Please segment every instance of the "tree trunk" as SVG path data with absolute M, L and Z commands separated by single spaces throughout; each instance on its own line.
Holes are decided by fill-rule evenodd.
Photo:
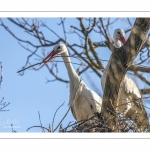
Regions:
M 108 120 L 108 122 L 107 122 L 109 126 L 114 132 L 119 132 L 117 131 L 119 130 L 114 128 L 116 127 L 118 118 L 117 117 L 115 114 L 116 110 L 115 108 L 118 106 L 118 102 L 120 98 L 121 93 L 120 92 L 120 88 L 123 82 L 122 82 L 124 78 L 128 68 L 131 66 L 134 60 L 138 54 L 141 49 L 143 45 L 148 31 L 150 27 L 150 18 L 137 18 L 135 22 L 130 35 L 127 41 L 123 46 L 119 48 L 115 48 L 112 43 L 106 42 L 105 43 L 112 52 L 109 69 L 106 71 L 108 72 L 106 78 L 104 93 L 103 97 L 102 110 L 102 115 L 104 116 L 105 120 Z M 146 117 L 145 119 L 148 124 L 148 118 Z

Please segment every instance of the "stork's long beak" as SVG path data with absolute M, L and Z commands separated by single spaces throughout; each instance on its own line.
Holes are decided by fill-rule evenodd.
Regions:
M 125 44 L 126 40 L 122 35 L 120 38 L 120 41 L 124 44 Z
M 46 64 L 51 61 L 54 57 L 58 55 L 56 51 L 54 50 L 41 62 L 40 67 L 44 66 Z

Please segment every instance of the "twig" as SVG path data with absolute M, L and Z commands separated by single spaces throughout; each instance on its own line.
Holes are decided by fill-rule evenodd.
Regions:
M 18 73 L 23 71 L 34 66 L 41 64 L 41 62 L 39 63 L 37 63 L 27 67 L 22 69 L 16 72 Z
M 4 96 L 0 102 L 0 105 L 2 105 L 2 107 L 0 107 L 0 111 L 10 111 L 8 110 L 2 110 L 10 104 L 10 102 L 6 104 L 6 102 L 2 103 L 4 99 Z
M 18 71 L 16 72 L 19 73 L 27 69 L 40 64 L 43 62 L 39 62 L 41 63 L 37 63 L 29 66 Z M 71 62 L 73 64 L 79 65 L 81 64 Z M 54 62 L 63 62 L 65 61 L 51 61 Z M 82 64 L 83 66 L 87 66 L 88 65 Z M 70 63 L 70 62 L 64 62 L 66 63 Z M 40 66 L 39 70 L 41 68 Z
M 42 124 L 39 111 L 38 111 L 40 124 L 41 124 L 42 132 L 45 132 L 43 127 Z
M 13 128 L 13 124 L 11 124 L 12 131 L 13 133 L 17 133 Z
M 58 107 L 54 115 L 52 123 L 52 130 L 53 132 L 53 127 L 55 116 L 57 112 L 60 108 L 61 107 L 63 106 L 65 102 L 63 102 L 63 104 Z
M 79 84 L 77 90 L 75 94 L 75 96 L 70 106 L 69 107 L 69 108 L 66 113 L 57 126 L 54 130 L 54 132 L 55 132 L 64 119 L 68 113 L 71 108 L 71 107 L 73 104 L 76 98 L 77 93 L 81 82 L 83 80 L 81 79 L 80 78 Z
M 39 127 L 37 128 L 42 128 L 48 131 L 49 132 L 51 131 L 45 127 L 41 126 L 31 126 L 33 127 L 29 127 L 26 131 L 30 130 L 32 128 Z

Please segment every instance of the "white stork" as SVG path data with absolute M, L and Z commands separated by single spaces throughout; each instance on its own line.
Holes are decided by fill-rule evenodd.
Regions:
M 132 106 L 136 106 L 141 108 L 140 111 L 143 111 L 143 115 L 139 115 L 139 116 L 136 121 L 139 126 L 140 126 L 143 121 L 144 117 L 147 118 L 147 114 L 143 106 L 143 103 L 141 99 L 141 95 L 139 90 L 134 81 L 126 75 L 125 76 L 123 81 L 123 85 L 121 91 L 121 96 L 119 101 L 118 110 L 121 112 L 123 112 L 124 116 L 127 117 L 134 119 L 135 119 L 138 113 L 138 110 L 135 110 L 135 107 Z M 121 47 L 121 41 L 124 44 L 126 41 L 124 37 L 125 36 L 125 32 L 121 29 L 116 29 L 114 32 L 113 36 L 114 42 L 114 46 L 117 48 Z M 108 69 L 110 65 L 110 60 L 104 70 L 103 75 L 101 79 L 101 83 L 103 91 L 104 91 L 106 78 L 107 70 Z M 141 105 L 138 105 L 139 104 Z
M 56 45 L 55 45 L 52 52 L 45 58 L 41 64 L 41 66 L 45 65 L 47 63 L 52 60 L 55 56 L 60 55 L 62 56 L 64 62 L 68 72 L 68 75 L 70 79 L 70 93 L 69 106 L 71 107 L 71 111 L 75 119 L 78 121 L 89 118 L 94 116 L 94 113 L 100 113 L 101 111 L 102 100 L 100 96 L 89 88 L 81 79 L 76 72 L 73 67 L 69 56 L 68 51 L 65 45 L 63 44 L 58 44 Z M 91 121 L 88 123 L 92 123 Z

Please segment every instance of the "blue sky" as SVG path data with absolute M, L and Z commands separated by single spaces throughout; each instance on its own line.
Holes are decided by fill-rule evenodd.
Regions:
M 0 62 L 2 62 L 3 68 L 3 79 L 0 91 L 0 101 L 4 97 L 4 102 L 10 102 L 10 105 L 6 108 L 10 111 L 0 112 L 0 122 L 1 120 L 0 128 L 0 132 L 12 132 L 10 124 L 13 123 L 15 131 L 20 132 L 26 132 L 27 128 L 36 125 L 40 125 L 38 111 L 40 112 L 42 124 L 43 126 L 47 127 L 51 125 L 54 114 L 57 108 L 64 102 L 65 102 L 63 106 L 59 110 L 55 118 L 54 128 L 55 128 L 68 109 L 69 95 L 69 88 L 67 84 L 58 81 L 47 83 L 45 77 L 51 80 L 54 79 L 49 73 L 45 66 L 38 71 L 35 71 L 30 69 L 26 70 L 23 76 L 20 76 L 17 72 L 25 63 L 27 57 L 30 53 L 25 50 L 21 47 L 16 39 L 15 39 L 7 32 L 0 26 L 0 34 L 1 32 L 0 41 Z M 100 80 L 94 73 L 88 72 L 97 89 L 94 89 L 85 75 L 83 73 L 81 76 L 86 84 L 93 90 L 102 96 Z M 48 26 L 49 26 L 61 36 L 63 37 L 63 31 L 61 27 L 56 24 L 60 22 L 60 18 L 36 18 L 39 20 L 45 21 Z M 37 41 L 29 36 L 24 32 L 4 18 L 2 19 L 11 30 L 23 39 L 27 39 L 36 43 Z M 64 63 L 58 63 L 58 67 L 59 71 L 58 75 L 68 80 L 68 75 Z M 98 49 L 99 58 L 108 60 L 111 54 L 107 48 Z M 127 29 L 128 25 L 120 18 L 112 28 L 110 32 L 112 33 L 115 28 Z M 68 18 L 66 22 L 66 30 L 69 31 L 70 29 L 70 23 L 74 25 L 78 26 L 78 22 L 73 18 Z M 75 121 L 70 111 L 62 124 L 64 128 L 70 121 Z M 69 34 L 67 40 L 71 43 L 79 42 L 79 39 L 75 35 Z M 51 40 L 56 40 L 55 36 L 49 32 L 43 30 L 47 38 Z M 37 63 L 41 61 L 38 57 L 34 56 L 31 60 L 32 63 Z M 33 128 L 27 132 L 41 132 L 41 128 Z M 95 41 L 99 41 L 100 36 L 94 36 L 91 34 L 92 39 Z M 45 49 L 47 54 L 52 50 L 52 46 Z M 42 56 L 42 52 L 39 48 L 38 54 Z M 70 58 L 73 62 L 77 60 Z M 73 65 L 75 69 L 79 66 Z M 62 60 L 61 58 L 57 58 L 57 60 Z M 31 47 L 25 44 L 25 46 Z M 17 124 L 14 122 L 17 121 Z M 106 63 L 103 64 L 106 65 Z

